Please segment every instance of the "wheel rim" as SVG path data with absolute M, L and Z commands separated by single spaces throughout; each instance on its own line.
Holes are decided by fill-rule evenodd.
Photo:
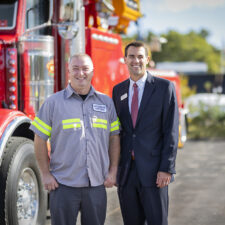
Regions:
M 39 206 L 39 191 L 38 184 L 34 171 L 30 168 L 25 168 L 22 172 L 20 177 L 19 178 L 18 186 L 17 191 L 17 210 L 18 224 L 21 225 L 31 225 L 36 224 Z

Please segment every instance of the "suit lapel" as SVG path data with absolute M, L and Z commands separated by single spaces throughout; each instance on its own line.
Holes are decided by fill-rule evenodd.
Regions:
M 140 119 L 145 107 L 149 101 L 150 98 L 153 92 L 155 87 L 154 82 L 154 77 L 148 73 L 147 79 L 145 85 L 143 94 L 142 99 L 140 104 L 140 108 L 139 108 L 137 120 L 136 124 L 138 123 Z
M 124 117 L 129 119 L 125 119 L 124 121 L 128 121 L 128 126 L 132 128 L 132 120 L 129 110 L 128 100 L 129 94 L 129 88 L 130 80 L 128 79 L 124 84 L 124 86 L 120 96 L 121 107 L 122 111 L 121 112 L 124 116 Z M 124 96 L 125 96 L 127 97 L 123 99 Z

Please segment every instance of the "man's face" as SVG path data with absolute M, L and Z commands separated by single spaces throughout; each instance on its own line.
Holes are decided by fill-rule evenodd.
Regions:
M 71 59 L 69 66 L 69 75 L 70 83 L 73 89 L 76 91 L 83 89 L 88 89 L 88 91 L 90 87 L 93 74 L 93 65 L 90 59 L 89 58 L 84 56 L 79 56 L 81 57 L 76 57 Z
M 141 78 L 146 72 L 146 67 L 149 61 L 149 57 L 145 55 L 145 48 L 143 47 L 138 47 L 130 46 L 128 49 L 127 53 L 127 57 L 124 58 L 130 74 L 131 78 L 136 81 L 137 80 Z

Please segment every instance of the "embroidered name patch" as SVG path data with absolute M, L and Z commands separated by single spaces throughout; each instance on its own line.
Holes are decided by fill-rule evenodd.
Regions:
M 93 104 L 93 110 L 95 111 L 102 112 L 106 112 L 107 110 L 106 109 L 106 105 Z
M 127 93 L 123 94 L 121 97 L 121 101 L 127 98 L 128 97 Z

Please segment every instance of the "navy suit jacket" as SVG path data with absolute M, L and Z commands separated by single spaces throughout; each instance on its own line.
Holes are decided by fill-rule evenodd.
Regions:
M 143 94 L 139 109 L 135 128 L 133 128 L 131 115 L 130 115 L 128 103 L 129 87 L 130 80 L 129 79 L 115 86 L 113 90 L 113 99 L 121 125 L 121 155 L 117 178 L 118 185 L 122 186 L 125 184 L 131 161 L 131 151 L 134 151 L 136 165 L 140 181 L 142 185 L 147 187 L 152 186 L 156 186 L 157 171 L 168 172 L 175 175 L 175 163 L 177 151 L 178 138 L 179 115 L 175 89 L 173 83 L 165 79 L 154 77 L 148 73 L 147 79 L 145 85 Z

